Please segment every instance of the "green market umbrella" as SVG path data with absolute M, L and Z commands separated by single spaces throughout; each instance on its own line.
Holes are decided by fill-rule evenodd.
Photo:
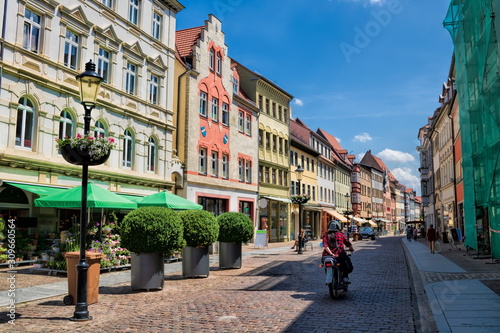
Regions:
M 162 191 L 145 197 L 137 203 L 138 207 L 147 206 L 154 206 L 165 207 L 170 208 L 174 210 L 202 210 L 203 206 L 192 202 L 186 199 L 166 191 Z
M 105 189 L 92 183 L 88 183 L 87 188 L 87 208 L 94 208 L 125 209 L 137 209 L 137 204 L 127 199 Z M 35 199 L 35 206 L 40 207 L 73 208 L 77 208 L 81 207 L 81 197 L 82 193 L 81 191 L 82 185 L 69 189 L 62 193 L 52 195 L 41 198 Z

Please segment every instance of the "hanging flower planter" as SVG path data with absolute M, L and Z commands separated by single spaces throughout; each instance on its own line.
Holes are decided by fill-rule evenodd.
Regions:
M 69 163 L 76 165 L 81 165 L 86 162 L 89 165 L 99 165 L 105 163 L 109 157 L 112 149 L 115 145 L 113 138 L 95 138 L 91 136 L 82 136 L 79 134 L 74 138 L 67 137 L 64 139 L 57 139 L 57 148 L 59 148 L 64 159 Z
M 302 204 L 306 203 L 310 200 L 310 196 L 308 195 L 299 195 L 295 196 L 292 196 L 291 199 L 292 203 L 297 204 Z

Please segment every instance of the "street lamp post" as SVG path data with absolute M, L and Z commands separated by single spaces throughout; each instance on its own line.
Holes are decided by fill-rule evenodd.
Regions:
M 302 247 L 303 243 L 302 230 L 302 204 L 303 203 L 299 202 L 299 220 L 298 218 L 299 225 L 298 246 L 298 254 L 303 254 L 303 251 Z M 302 169 L 300 165 L 298 165 L 296 170 L 295 171 L 299 189 L 298 194 L 299 195 L 301 195 L 301 182 L 304 170 Z
M 349 201 L 350 197 L 349 193 L 347 193 L 345 194 L 347 209 L 347 214 L 349 217 Z M 352 226 L 353 228 L 352 217 L 350 220 L 350 224 L 351 234 L 352 232 Z
M 87 300 L 87 275 L 89 266 L 86 260 L 86 238 L 87 212 L 87 194 L 88 172 L 88 161 L 82 162 L 82 178 L 80 228 L 80 248 L 79 263 L 76 265 L 77 269 L 77 287 L 75 311 L 71 320 L 76 321 L 82 321 L 91 320 L 92 318 L 89 314 Z M 95 71 L 96 65 L 90 60 L 85 66 L 85 71 L 75 77 L 79 84 L 80 99 L 85 111 L 84 118 L 84 136 L 88 135 L 90 131 L 91 112 L 95 106 L 95 104 L 100 85 L 103 78 Z

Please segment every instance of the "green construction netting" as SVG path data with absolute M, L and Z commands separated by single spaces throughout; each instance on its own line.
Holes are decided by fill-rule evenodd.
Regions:
M 500 88 L 499 75 L 500 71 L 499 48 L 497 41 L 500 33 L 500 0 L 451 0 L 448 12 L 443 24 L 450 33 L 453 40 L 455 50 L 456 86 L 459 102 L 460 125 L 462 144 L 462 161 L 464 190 L 465 244 L 477 250 L 492 251 L 493 258 L 500 258 Z

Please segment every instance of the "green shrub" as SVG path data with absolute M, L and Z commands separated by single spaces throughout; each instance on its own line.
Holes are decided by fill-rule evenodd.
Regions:
M 243 213 L 235 212 L 226 212 L 217 217 L 219 224 L 219 235 L 218 240 L 221 242 L 242 243 L 246 242 L 252 238 L 254 230 L 253 224 L 251 220 L 248 216 Z
M 213 244 L 217 239 L 219 232 L 219 226 L 217 220 L 212 213 L 202 210 L 187 210 L 178 212 L 179 215 L 183 223 L 184 231 L 184 239 L 186 242 L 186 246 L 193 247 L 204 247 Z
M 144 253 L 168 253 L 183 247 L 183 227 L 181 219 L 176 212 L 168 208 L 162 207 L 142 207 L 132 211 L 126 215 L 120 225 L 120 246 L 125 248 L 137 254 Z

